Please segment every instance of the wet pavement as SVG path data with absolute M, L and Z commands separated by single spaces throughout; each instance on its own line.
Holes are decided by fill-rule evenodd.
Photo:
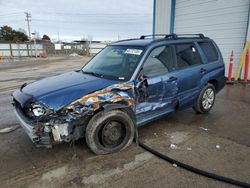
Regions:
M 12 132 L 5 134 L 0 134 L 0 187 L 120 187 L 230 187 L 230 185 L 202 177 L 165 162 L 146 152 L 134 143 L 128 148 L 116 154 L 101 156 L 94 155 L 87 147 L 84 139 L 78 141 L 74 144 L 60 144 L 51 149 L 35 148 L 23 130 L 20 128 Z M 143 142 L 157 150 L 181 161 L 209 171 L 250 183 L 250 159 L 250 86 L 238 85 L 227 85 L 217 96 L 215 104 L 210 113 L 205 115 L 196 114 L 192 109 L 181 111 L 159 120 L 153 122 L 139 128 L 139 136 Z M 17 124 L 11 104 L 11 92 L 25 82 L 30 82 L 47 76 L 78 69 L 86 62 L 88 58 L 76 57 L 68 57 L 66 58 L 50 59 L 45 62 L 30 61 L 11 64 L 0 64 L 0 129 Z

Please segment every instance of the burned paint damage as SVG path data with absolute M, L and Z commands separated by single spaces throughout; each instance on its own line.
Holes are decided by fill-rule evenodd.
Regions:
M 134 84 L 114 84 L 110 86 L 103 89 L 86 95 L 72 102 L 68 105 L 61 109 L 57 111 L 49 107 L 42 103 L 35 102 L 30 105 L 25 107 L 26 114 L 31 117 L 31 108 L 34 118 L 34 113 L 43 113 L 41 116 L 35 117 L 32 121 L 28 120 L 32 126 L 26 125 L 28 126 L 23 128 L 37 146 L 42 146 L 51 147 L 54 143 L 58 143 L 63 141 L 68 142 L 79 139 L 84 136 L 85 129 L 88 122 L 93 115 L 100 110 L 105 106 L 112 104 L 118 104 L 126 106 L 131 108 L 134 110 L 135 101 L 134 100 Z M 17 109 L 18 104 L 15 104 L 16 113 L 17 117 L 21 117 L 22 113 L 18 107 Z M 24 117 L 19 118 L 19 120 L 23 121 Z M 33 130 L 26 130 L 31 129 Z

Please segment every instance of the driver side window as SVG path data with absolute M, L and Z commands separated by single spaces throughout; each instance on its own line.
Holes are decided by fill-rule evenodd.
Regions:
M 172 48 L 171 46 L 161 46 L 156 48 L 150 53 L 150 54 L 145 63 L 143 67 L 144 75 L 144 76 L 149 77 L 154 77 L 158 76 L 163 75 L 171 71 L 175 70 L 176 66 L 175 66 Z

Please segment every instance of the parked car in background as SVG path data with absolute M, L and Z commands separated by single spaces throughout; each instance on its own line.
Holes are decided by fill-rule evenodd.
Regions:
M 87 144 L 95 154 L 106 154 L 119 151 L 131 144 L 135 134 L 136 127 L 140 126 L 179 110 L 192 107 L 197 113 L 208 113 L 214 105 L 216 95 L 225 85 L 225 69 L 223 60 L 219 49 L 213 40 L 200 34 L 194 35 L 179 35 L 173 34 L 157 36 L 142 36 L 138 39 L 132 39 L 120 41 L 110 44 L 88 62 L 82 69 L 47 78 L 30 84 L 25 84 L 19 89 L 13 93 L 13 102 L 17 118 L 24 129 L 34 143 L 38 146 L 50 147 L 54 144 L 62 142 L 69 142 L 85 137 Z

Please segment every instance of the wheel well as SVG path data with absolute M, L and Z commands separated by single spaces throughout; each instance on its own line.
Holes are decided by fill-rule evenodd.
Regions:
M 127 106 L 128 107 L 124 106 L 118 105 L 117 106 L 113 106 L 107 107 L 102 106 L 97 110 L 95 111 L 92 117 L 96 114 L 100 112 L 100 111 L 111 110 L 116 110 L 114 109 L 120 110 L 128 114 L 134 122 L 135 124 L 136 122 L 136 117 L 134 112 L 131 107 Z
M 120 110 L 126 113 L 131 117 L 132 121 L 136 124 L 136 117 L 134 111 L 129 107 L 125 108 L 117 108 Z
M 209 80 L 208 83 L 213 84 L 215 88 L 216 91 L 218 91 L 218 81 L 215 79 L 211 79 L 213 80 Z

